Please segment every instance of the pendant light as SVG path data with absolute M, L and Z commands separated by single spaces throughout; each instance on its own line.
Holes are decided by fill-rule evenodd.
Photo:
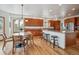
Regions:
M 22 31 L 24 26 L 23 23 L 24 25 L 23 13 L 23 6 L 25 5 L 21 4 L 22 10 L 21 8 L 22 12 L 21 10 L 22 15 L 21 13 L 21 18 L 19 22 L 20 23 L 19 27 L 20 25 L 20 31 Z

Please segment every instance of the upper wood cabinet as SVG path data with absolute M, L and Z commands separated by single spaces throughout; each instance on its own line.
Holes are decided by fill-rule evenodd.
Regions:
M 75 18 L 70 18 L 70 20 L 68 21 L 75 23 Z
M 75 21 L 77 26 L 79 26 L 79 17 L 74 18 L 77 20 Z
M 67 19 L 64 21 L 66 27 L 71 21 L 74 25 L 74 31 L 77 31 L 75 30 L 79 31 L 79 17 L 75 17 Z
M 43 26 L 43 19 L 39 19 L 29 18 L 25 18 L 24 21 L 24 25 L 27 26 Z M 27 20 L 29 21 L 26 21 Z
M 49 27 L 53 27 L 54 25 L 54 21 L 50 20 L 48 21 L 49 23 Z
M 56 31 L 60 31 L 60 21 L 59 20 L 53 21 L 55 20 L 49 20 L 49 25 L 50 23 L 49 27 L 54 27 L 55 32 Z
M 65 20 L 64 22 L 65 26 L 69 23 L 72 22 L 75 24 L 75 16 L 74 18 L 70 18 Z

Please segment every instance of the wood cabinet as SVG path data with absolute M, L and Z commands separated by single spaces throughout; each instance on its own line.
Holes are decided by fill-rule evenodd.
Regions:
M 79 31 L 77 31 L 77 38 L 79 38 Z
M 75 26 L 78 27 L 79 27 L 79 17 L 76 17 L 75 20 Z M 77 31 L 77 28 L 76 29 Z
M 74 25 L 74 32 L 68 33 L 66 33 L 66 46 L 70 46 L 78 44 L 77 43 L 78 40 L 79 42 L 79 17 L 71 17 L 73 18 L 69 18 L 64 21 L 65 23 L 66 28 L 67 26 L 71 21 Z
M 74 18 L 70 18 L 70 20 L 68 21 L 75 23 L 75 16 Z
M 55 21 L 53 20 L 49 20 L 50 25 L 48 26 L 53 27 L 54 27 L 55 32 L 56 31 L 60 31 L 60 21 L 59 20 Z
M 65 26 L 67 26 L 71 21 L 74 25 L 74 31 L 79 31 L 79 17 L 75 17 L 67 19 L 64 21 Z
M 67 47 L 71 46 L 76 45 L 76 33 L 74 32 L 70 32 L 72 33 L 66 33 L 66 38 L 65 36 L 66 41 L 65 44 L 66 42 L 66 47 Z
M 40 29 L 26 29 L 24 30 L 25 32 L 30 31 L 33 35 L 34 36 L 41 36 L 43 34 L 41 32 L 43 31 Z
M 66 19 L 64 22 L 65 27 L 69 22 L 69 19 Z
M 70 18 L 65 20 L 64 22 L 65 26 L 69 23 L 72 22 L 75 24 L 75 16 L 74 18 Z
M 55 21 L 54 29 L 57 31 L 60 31 L 60 21 Z
M 24 26 L 27 27 L 28 25 L 28 28 L 25 28 L 24 31 L 27 32 L 25 31 L 30 31 L 33 35 L 34 36 L 41 36 L 42 34 L 41 35 L 42 29 L 40 28 L 35 28 L 38 27 L 43 27 L 43 19 L 30 18 L 25 18 L 24 21 Z M 26 20 L 27 20 L 27 21 L 26 22 Z M 30 27 L 30 28 L 29 29 L 29 27 Z M 33 28 L 32 29 L 32 27 L 33 27 Z
M 53 27 L 54 27 L 54 21 L 50 20 L 48 21 L 50 25 L 48 26 Z
M 69 18 L 64 21 L 64 24 L 66 28 L 66 31 L 75 31 L 76 27 L 75 22 L 75 17 L 73 18 Z
M 76 21 L 76 25 L 79 26 L 79 17 L 77 17 Z
M 39 19 L 29 18 L 25 18 L 24 23 L 25 26 L 43 26 L 43 19 Z M 27 20 L 27 21 L 26 22 L 26 20 Z

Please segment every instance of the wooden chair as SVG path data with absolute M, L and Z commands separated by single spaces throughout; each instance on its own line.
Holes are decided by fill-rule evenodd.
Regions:
M 27 38 L 23 39 L 23 36 L 13 36 L 13 48 L 12 53 L 15 54 L 16 50 L 16 44 L 22 44 L 24 49 L 24 55 L 25 53 L 25 45 L 27 45 L 27 39 L 25 39 Z
M 27 40 L 28 38 L 28 42 L 27 42 L 29 46 L 31 44 L 32 46 L 34 43 L 33 36 L 31 32 L 27 31 L 29 32 L 25 32 L 29 35 L 24 36 L 26 37 Z M 30 41 L 30 44 L 29 43 Z
M 10 41 L 11 40 L 7 40 L 13 38 L 11 37 L 8 38 L 4 32 L 2 35 L 4 43 L 3 44 L 2 50 L 4 50 L 4 47 L 6 47 L 6 43 Z
M 17 43 L 21 43 L 23 45 L 24 51 L 24 55 L 26 51 L 26 46 L 29 46 L 29 40 L 30 42 L 30 43 L 34 41 L 32 40 L 33 38 L 31 34 L 32 33 L 27 32 L 28 35 L 20 36 L 22 35 L 16 36 L 14 37 L 13 35 L 13 50 L 12 51 L 14 55 L 16 51 L 16 45 Z

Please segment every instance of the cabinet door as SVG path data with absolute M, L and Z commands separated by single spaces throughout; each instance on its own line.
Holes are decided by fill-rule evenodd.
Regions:
M 75 18 L 70 18 L 70 22 L 76 23 L 75 22 Z
M 50 27 L 54 27 L 54 21 L 53 20 L 49 20 L 49 25 Z
M 34 19 L 30 18 L 29 20 L 29 18 L 25 18 L 25 19 L 24 22 L 25 26 L 43 26 L 43 19 Z M 26 20 L 28 20 L 28 22 L 25 21 Z
M 60 21 L 55 21 L 54 25 L 54 29 L 57 31 L 60 31 Z
M 79 26 L 79 16 L 76 20 L 76 25 Z
M 40 29 L 24 29 L 25 32 L 30 31 L 33 35 L 34 36 L 41 36 L 42 34 L 41 35 L 42 30 Z
M 72 46 L 76 44 L 76 33 L 66 33 L 66 45 L 67 47 Z
M 66 19 L 64 22 L 64 24 L 66 27 L 69 22 L 69 19 Z

